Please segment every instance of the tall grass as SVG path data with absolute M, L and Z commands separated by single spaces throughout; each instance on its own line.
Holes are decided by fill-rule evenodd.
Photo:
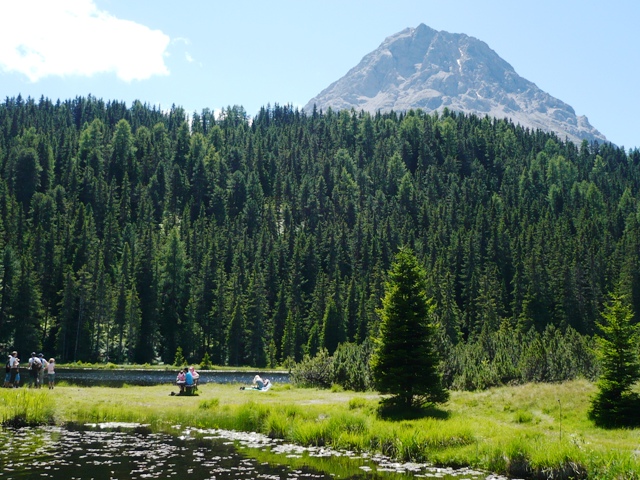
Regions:
M 296 388 L 275 388 L 265 394 L 240 394 L 235 386 L 202 385 L 199 397 L 168 396 L 167 387 L 134 387 L 123 389 L 65 387 L 42 391 L 22 389 L 0 391 L 2 419 L 24 418 L 27 423 L 47 423 L 52 420 L 93 423 L 117 421 L 149 424 L 154 431 L 175 432 L 177 427 L 216 428 L 256 432 L 306 446 L 324 446 L 359 452 L 379 453 L 404 461 L 428 462 L 441 466 L 471 466 L 520 478 L 591 479 L 640 479 L 640 462 L 637 457 L 640 434 L 634 430 L 602 430 L 588 421 L 586 414 L 595 387 L 588 381 L 576 381 L 563 384 L 531 384 L 514 387 L 502 387 L 479 392 L 453 392 L 444 412 L 425 412 L 436 416 L 415 416 L 408 419 L 390 419 L 379 414 L 378 397 L 372 394 Z
M 0 390 L 0 413 L 3 426 L 13 426 L 17 427 L 26 426 L 30 426 L 54 423 L 55 406 L 50 396 L 43 390 L 21 388 L 19 389 L 6 389 Z

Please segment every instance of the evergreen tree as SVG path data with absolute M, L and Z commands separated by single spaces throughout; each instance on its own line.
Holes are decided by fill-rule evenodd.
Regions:
M 448 392 L 444 387 L 438 370 L 439 358 L 436 342 L 435 328 L 430 311 L 430 302 L 426 296 L 426 283 L 424 270 L 419 264 L 413 252 L 404 247 L 398 253 L 389 273 L 389 278 L 385 286 L 385 293 L 379 313 L 381 317 L 380 331 L 372 360 L 372 369 L 375 387 L 379 392 L 393 395 L 390 402 L 406 408 L 419 407 L 425 404 L 442 403 L 448 399 Z
M 235 303 L 231 319 L 226 332 L 226 339 L 228 355 L 228 364 L 234 366 L 239 366 L 244 364 L 243 360 L 244 360 L 246 337 L 245 319 L 244 310 L 239 298 Z
M 157 266 L 153 254 L 155 246 L 151 228 L 147 228 L 142 234 L 136 266 L 137 273 L 136 277 L 136 289 L 139 295 L 140 323 L 140 328 L 136 343 L 134 359 L 136 363 L 148 363 L 154 360 L 156 352 L 156 343 L 158 327 L 158 317 Z
M 16 198 L 24 207 L 27 211 L 31 198 L 40 186 L 40 177 L 42 169 L 39 163 L 37 152 L 32 148 L 28 148 L 20 151 L 16 161 L 14 179 L 14 187 Z
M 36 351 L 41 349 L 42 345 L 42 333 L 40 324 L 42 313 L 40 297 L 40 293 L 35 282 L 33 268 L 29 259 L 23 258 L 21 264 L 20 272 L 17 282 L 16 295 L 12 311 L 13 311 L 15 322 L 15 335 L 14 348 L 25 355 L 29 351 Z
M 322 322 L 321 340 L 320 345 L 328 351 L 330 355 L 333 355 L 340 343 L 346 341 L 346 336 L 343 318 L 345 318 L 340 313 L 333 298 L 330 298 L 327 303 Z
M 173 363 L 173 356 L 177 350 L 179 334 L 184 334 L 182 323 L 187 319 L 185 315 L 188 300 L 187 267 L 187 260 L 184 243 L 180 236 L 179 228 L 175 227 L 169 233 L 161 258 L 159 318 L 160 333 L 162 337 L 162 341 L 160 354 L 166 363 Z
M 623 297 L 612 293 L 609 303 L 605 307 L 599 327 L 601 332 L 599 339 L 600 354 L 602 359 L 602 373 L 598 383 L 598 392 L 592 401 L 589 416 L 597 425 L 608 427 L 633 426 L 640 424 L 640 399 L 637 393 L 631 390 L 633 386 L 640 377 L 640 364 L 637 351 L 638 327 L 632 323 L 633 313 L 630 307 Z
M 129 110 L 123 102 L 106 102 L 90 97 L 56 102 L 23 100 L 19 97 L 0 101 L 0 343 L 10 344 L 17 333 L 17 288 L 28 289 L 21 259 L 31 259 L 29 280 L 42 298 L 40 325 L 46 349 L 62 361 L 104 358 L 121 348 L 123 361 L 156 362 L 162 349 L 170 361 L 178 344 L 189 361 L 208 353 L 215 364 L 229 364 L 229 331 L 237 299 L 242 298 L 244 342 L 240 363 L 275 365 L 318 352 L 333 334 L 361 344 L 378 331 L 380 318 L 375 314 L 384 293 L 383 277 L 399 244 L 412 246 L 429 275 L 426 296 L 434 300 L 432 321 L 437 320 L 448 385 L 476 388 L 534 379 L 556 381 L 579 373 L 589 378 L 600 368 L 589 348 L 606 295 L 617 280 L 638 322 L 640 302 L 638 192 L 640 188 L 640 152 L 584 142 L 578 147 L 541 131 L 529 132 L 507 121 L 444 112 L 433 116 L 418 110 L 405 113 L 312 112 L 308 117 L 288 106 L 262 109 L 250 123 L 242 107 L 228 107 L 216 119 L 210 110 L 193 115 L 191 129 L 183 109 L 175 106 L 168 112 L 136 102 Z M 344 326 L 345 334 L 323 326 L 324 313 Z M 180 231 L 175 260 L 167 250 L 173 230 Z M 341 321 L 326 306 L 333 296 Z M 513 343 L 528 342 L 529 348 L 513 349 Z
M 16 289 L 18 281 L 20 265 L 15 253 L 11 247 L 6 247 L 3 252 L 2 264 L 0 266 L 1 271 L 0 286 L 0 341 L 6 342 L 11 338 L 14 331 L 13 318 L 13 306 L 16 293 Z

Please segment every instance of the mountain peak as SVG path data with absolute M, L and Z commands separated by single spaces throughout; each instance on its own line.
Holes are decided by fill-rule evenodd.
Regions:
M 577 143 L 583 139 L 607 141 L 602 134 L 590 125 L 586 117 L 577 117 L 573 108 L 538 88 L 535 84 L 519 76 L 510 64 L 504 60 L 485 43 L 467 35 L 434 30 L 423 23 L 414 28 L 407 28 L 385 39 L 378 48 L 364 57 L 359 64 L 308 102 L 304 109 L 308 111 L 315 106 L 320 109 L 354 109 L 372 112 L 393 110 L 398 111 L 420 108 L 428 112 L 448 109 L 465 113 L 508 119 L 527 128 L 555 132 L 562 139 L 567 138 Z

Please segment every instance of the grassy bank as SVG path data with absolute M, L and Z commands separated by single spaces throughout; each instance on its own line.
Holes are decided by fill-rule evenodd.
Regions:
M 43 422 L 92 422 L 119 421 L 147 423 L 158 431 L 171 431 L 174 425 L 256 431 L 303 445 L 329 445 L 341 449 L 376 451 L 399 459 L 455 466 L 469 465 L 495 472 L 522 477 L 555 478 L 640 479 L 640 430 L 604 430 L 596 428 L 585 417 L 595 387 L 585 380 L 554 385 L 540 384 L 497 388 L 481 392 L 452 392 L 451 399 L 441 410 L 432 411 L 430 416 L 405 420 L 381 419 L 377 414 L 377 394 L 293 388 L 288 385 L 279 385 L 267 392 L 241 391 L 234 385 L 203 384 L 197 397 L 169 396 L 172 386 L 110 388 L 61 386 L 52 391 L 0 390 L 0 416 L 4 422 L 19 416 L 25 424 Z

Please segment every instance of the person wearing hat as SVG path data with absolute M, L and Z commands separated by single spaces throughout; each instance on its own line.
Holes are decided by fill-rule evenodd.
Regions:
M 29 365 L 30 387 L 33 388 L 38 388 L 38 376 L 41 369 L 42 365 L 40 361 L 35 352 L 32 352 L 31 356 L 29 359 Z

